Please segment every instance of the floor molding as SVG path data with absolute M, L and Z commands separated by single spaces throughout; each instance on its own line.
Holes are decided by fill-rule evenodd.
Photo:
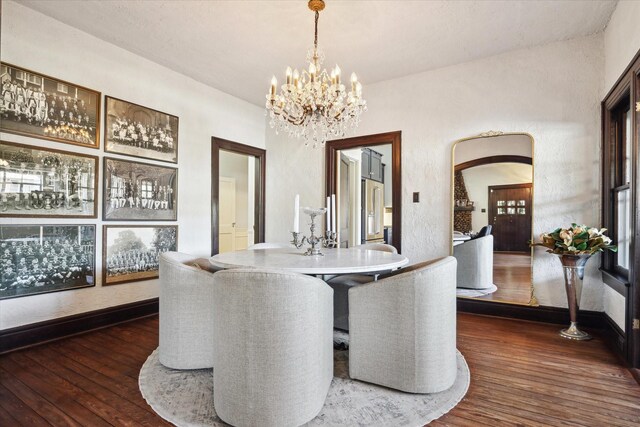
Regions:
M 457 298 L 457 305 L 458 311 L 475 314 L 479 314 L 498 317 L 510 318 L 562 325 L 569 325 L 569 312 L 567 308 L 544 306 L 530 306 L 487 301 L 464 298 Z M 604 323 L 603 312 L 580 310 L 578 317 L 578 321 L 581 326 L 600 329 L 604 328 Z
M 0 331 L 0 354 L 2 354 L 74 335 L 124 322 L 157 314 L 159 310 L 158 298 L 155 298 L 88 312 L 16 327 Z

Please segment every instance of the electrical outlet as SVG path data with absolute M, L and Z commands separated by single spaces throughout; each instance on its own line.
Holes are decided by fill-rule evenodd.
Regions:
M 413 192 L 413 202 L 415 203 L 419 203 L 419 192 Z
M 484 208 L 482 208 L 481 211 L 481 213 L 486 213 L 486 209 Z

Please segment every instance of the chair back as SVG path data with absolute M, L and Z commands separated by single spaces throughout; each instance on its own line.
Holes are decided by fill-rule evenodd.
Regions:
M 273 249 L 292 248 L 292 245 L 288 244 L 276 243 L 264 242 L 262 243 L 257 243 L 252 245 L 248 247 L 248 250 L 267 249 Z
M 214 273 L 199 265 L 204 262 L 205 268 L 208 261 L 187 254 L 176 252 L 165 252 L 160 255 L 159 264 L 159 359 L 163 365 L 173 369 L 194 369 L 211 368 L 213 364 L 213 339 L 212 335 L 213 321 L 212 309 L 213 303 L 213 292 L 215 277 Z
M 277 270 L 249 269 L 233 269 L 216 273 L 213 310 L 214 367 L 214 403 L 217 414 L 226 422 L 233 425 L 258 425 L 267 426 L 300 425 L 310 421 L 321 409 L 333 376 L 333 290 L 319 278 Z
M 398 253 L 397 249 L 393 246 L 388 244 L 380 243 L 366 243 L 368 244 L 363 244 L 355 246 L 354 247 L 354 248 L 364 250 L 371 250 L 387 252 L 391 253 L 396 254 Z
M 483 226 L 476 236 L 473 237 L 473 239 L 475 239 L 488 236 L 492 234 L 492 225 L 485 225 L 487 226 Z
M 352 287 L 349 291 L 350 377 L 413 393 L 435 393 L 449 388 L 456 378 L 456 258 L 449 256 L 440 259 L 416 265 L 370 283 Z

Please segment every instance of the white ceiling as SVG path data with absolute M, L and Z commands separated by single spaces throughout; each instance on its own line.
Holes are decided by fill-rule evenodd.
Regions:
M 80 1 L 58 0 L 20 0 L 22 4 L 213 87 L 262 107 L 272 74 L 282 79 L 286 66 L 305 67 L 306 52 L 313 42 L 313 14 L 307 7 L 306 0 L 272 1 L 188 1 L 90 0 Z M 326 8 L 319 16 L 319 43 L 326 55 L 325 66 L 340 65 L 346 77 L 355 70 L 364 86 L 373 83 L 531 46 L 593 34 L 606 28 L 617 1 L 403 1 L 399 0 L 369 1 L 326 0 Z

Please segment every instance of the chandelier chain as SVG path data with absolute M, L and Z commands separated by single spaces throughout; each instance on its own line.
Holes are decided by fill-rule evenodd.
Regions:
M 319 15 L 319 11 L 315 11 L 315 23 L 314 42 L 314 47 L 317 51 L 318 43 L 318 27 Z

